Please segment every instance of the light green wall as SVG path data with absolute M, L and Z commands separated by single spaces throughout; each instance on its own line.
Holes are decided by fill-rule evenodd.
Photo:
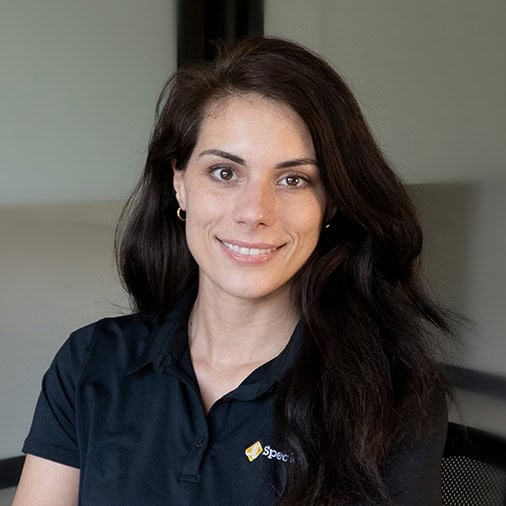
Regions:
M 63 202 L 117 199 L 125 196 L 132 186 L 142 161 L 153 118 L 155 100 L 166 78 L 176 67 L 176 33 L 175 0 L 150 0 L 146 2 L 131 0 L 18 0 L 1 2 L 0 14 L 0 205 L 48 202 Z
M 506 101 L 503 96 L 506 85 L 506 67 L 504 55 L 506 44 L 506 2 L 498 0 L 315 0 L 266 0 L 266 33 L 298 40 L 328 58 L 345 77 L 356 93 L 379 141 L 401 175 L 410 183 L 448 182 L 493 178 L 506 170 Z

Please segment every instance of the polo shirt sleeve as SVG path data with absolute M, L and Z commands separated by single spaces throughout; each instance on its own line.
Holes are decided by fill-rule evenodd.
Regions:
M 33 455 L 66 465 L 79 468 L 80 464 L 76 417 L 76 387 L 79 381 L 80 374 L 89 352 L 93 336 L 94 325 L 90 325 L 73 333 L 58 351 L 49 368 L 43 378 L 41 391 L 37 403 L 31 427 L 22 449 L 24 453 Z
M 401 442 L 391 453 L 386 470 L 386 480 L 389 492 L 395 505 L 425 506 L 437 506 L 442 504 L 441 493 L 441 461 L 445 444 L 448 420 L 447 404 L 445 395 L 439 393 L 433 396 L 432 403 L 424 420 L 420 434 L 417 438 L 409 438 Z

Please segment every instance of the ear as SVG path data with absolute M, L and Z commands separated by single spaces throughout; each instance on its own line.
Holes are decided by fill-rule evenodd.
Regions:
M 184 169 L 176 169 L 176 160 L 172 158 L 171 163 L 173 174 L 173 186 L 176 194 L 176 198 L 182 210 L 186 210 L 186 196 L 184 180 L 184 176 L 185 172 Z

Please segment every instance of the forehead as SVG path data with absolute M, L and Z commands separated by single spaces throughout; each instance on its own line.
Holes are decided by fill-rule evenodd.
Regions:
M 301 142 L 313 148 L 311 135 L 305 123 L 295 110 L 285 103 L 254 93 L 236 94 L 211 101 L 205 108 L 201 124 L 200 124 L 198 141 L 202 141 L 202 137 L 214 137 L 220 133 L 237 134 L 245 133 L 248 129 L 264 125 L 268 136 L 274 135 L 273 130 L 292 137 L 299 137 Z
M 303 121 L 293 108 L 281 101 L 270 98 L 258 93 L 235 93 L 212 100 L 205 106 L 203 118 L 207 119 L 219 117 L 231 109 L 244 107 L 245 108 L 250 107 L 274 114 L 278 114 L 282 119 L 297 122 L 303 123 Z

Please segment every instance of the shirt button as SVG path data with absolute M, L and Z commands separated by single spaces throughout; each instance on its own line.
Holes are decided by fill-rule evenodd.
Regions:
M 195 445 L 195 447 L 198 448 L 202 447 L 204 444 L 206 440 L 207 439 L 203 436 L 201 436 L 196 440 Z

